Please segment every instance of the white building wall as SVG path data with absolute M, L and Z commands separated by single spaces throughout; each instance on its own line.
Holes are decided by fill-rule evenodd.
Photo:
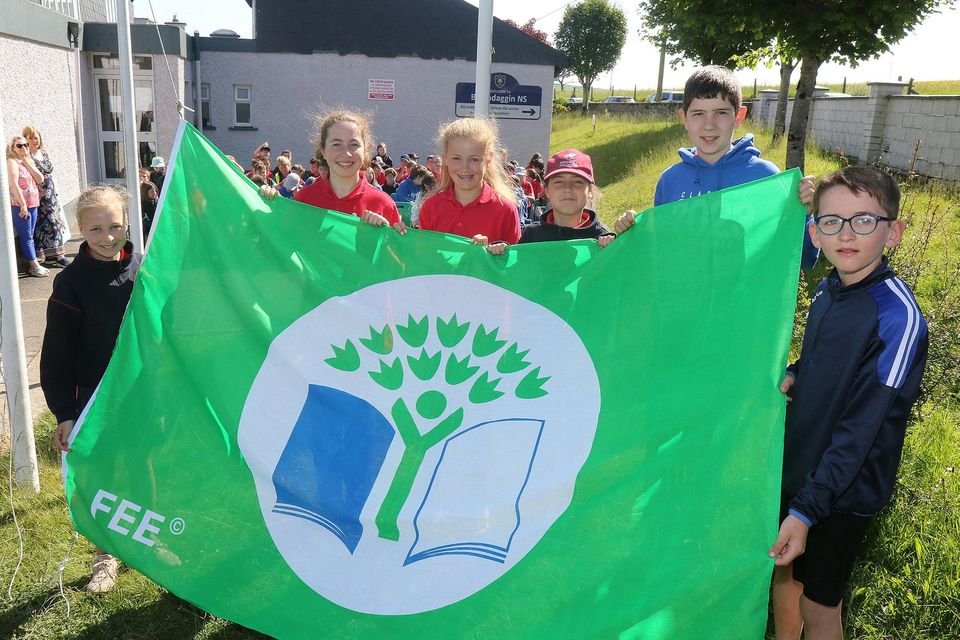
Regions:
M 165 159 L 169 159 L 180 118 L 180 114 L 177 108 L 178 102 L 185 105 L 184 92 L 184 60 L 176 56 L 166 56 L 166 61 L 169 66 L 169 73 L 163 55 L 153 55 L 153 70 L 155 125 L 157 137 L 157 154 Z M 185 115 L 190 116 L 189 112 L 184 111 Z
M 54 165 L 54 179 L 62 205 L 78 197 L 80 192 L 79 155 L 76 136 L 75 97 L 75 52 L 69 49 L 56 47 L 0 34 L 0 79 L 0 100 L 4 120 L 3 140 L 4 150 L 14 135 L 19 135 L 25 125 L 32 125 L 40 130 L 47 151 Z
M 100 144 L 98 140 L 100 117 L 95 96 L 96 84 L 93 77 L 92 58 L 91 54 L 84 52 L 81 56 L 81 98 L 83 113 L 84 156 L 86 168 L 86 177 L 88 185 L 102 181 L 99 165 Z
M 203 132 L 225 153 L 232 154 L 246 167 L 255 148 L 265 140 L 271 144 L 274 159 L 282 149 L 291 148 L 296 162 L 305 166 L 316 150 L 312 142 L 314 127 L 313 115 L 325 108 L 338 106 L 370 113 L 374 117 L 374 139 L 387 143 L 389 153 L 396 163 L 402 153 L 416 152 L 424 162 L 425 155 L 437 152 L 436 138 L 439 125 L 455 119 L 455 91 L 457 82 L 474 82 L 475 67 L 473 62 L 411 58 L 371 58 L 361 55 L 216 52 L 202 51 L 199 65 L 201 82 L 210 84 L 210 121 L 216 129 Z M 492 71 L 511 74 L 520 84 L 540 86 L 543 93 L 540 120 L 499 120 L 502 143 L 510 149 L 511 157 L 525 164 L 535 152 L 546 154 L 549 149 L 552 103 L 553 68 L 544 65 L 494 64 Z M 231 130 L 234 120 L 233 84 L 252 84 L 252 118 L 255 131 Z M 395 80 L 397 98 L 393 101 L 368 100 L 368 82 L 370 78 Z M 187 81 L 193 74 L 187 64 Z
M 169 74 L 162 55 L 153 55 L 152 60 L 152 69 L 151 76 L 153 81 L 156 141 L 157 155 L 168 159 L 179 123 L 180 116 L 177 107 L 177 101 L 184 102 L 184 60 L 176 56 L 165 56 L 170 67 Z M 101 115 L 98 110 L 96 93 L 97 89 L 92 62 L 95 52 L 85 52 L 82 56 L 82 98 L 84 113 L 83 129 L 85 140 L 85 157 L 88 183 L 102 182 L 104 178 L 100 171 L 101 144 L 99 140 L 100 120 Z M 135 80 L 140 80 L 143 76 L 135 75 Z M 171 73 L 174 79 L 171 84 Z

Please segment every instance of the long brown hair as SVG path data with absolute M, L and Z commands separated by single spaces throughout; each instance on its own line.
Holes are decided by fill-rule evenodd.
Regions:
M 370 118 L 364 114 L 345 109 L 337 109 L 316 116 L 315 120 L 317 132 L 314 138 L 314 143 L 317 147 L 316 158 L 321 166 L 326 167 L 329 171 L 329 166 L 322 152 L 327 140 L 329 130 L 333 125 L 343 122 L 348 122 L 356 125 L 359 131 L 360 139 L 364 146 L 362 166 L 364 170 L 368 167 L 372 158 L 373 141 Z

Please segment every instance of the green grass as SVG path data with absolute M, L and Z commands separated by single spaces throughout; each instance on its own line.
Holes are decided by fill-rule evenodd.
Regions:
M 914 288 L 931 328 L 931 351 L 925 381 L 925 402 L 909 428 L 898 483 L 891 503 L 875 521 L 861 562 L 856 567 L 848 599 L 846 638 L 860 640 L 957 640 L 960 636 L 960 463 L 960 227 L 960 194 L 953 188 L 908 176 L 904 181 L 903 218 L 909 222 L 906 240 L 892 257 L 897 269 Z M 0 637 L 22 639 L 99 638 L 263 638 L 260 634 L 204 613 L 131 570 L 121 570 L 116 591 L 97 598 L 84 593 L 93 546 L 79 538 L 63 573 L 65 601 L 50 580 L 74 539 L 59 477 L 59 460 L 49 444 L 54 421 L 47 413 L 37 426 L 42 491 L 37 497 L 16 490 L 13 497 L 25 544 L 25 560 L 13 583 L 12 600 L 5 597 L 18 557 L 18 539 L 8 500 L 0 500 Z M 677 161 L 676 148 L 689 145 L 680 122 L 598 116 L 595 131 L 589 118 L 565 113 L 555 118 L 550 152 L 574 146 L 591 155 L 603 197 L 598 211 L 608 224 L 627 208 L 640 210 L 651 206 L 655 184 L 663 169 Z M 784 167 L 785 144 L 773 144 L 770 133 L 747 124 L 737 133 L 754 132 L 763 156 Z M 807 172 L 821 174 L 842 165 L 843 159 L 808 146 Z M 829 267 L 823 263 L 801 284 L 796 339 L 800 337 L 810 290 Z M 0 464 L 6 469 L 10 457 L 0 454 Z
M 601 87 L 595 85 L 592 90 L 592 101 L 597 102 L 601 101 L 608 96 L 613 95 L 634 97 L 634 90 L 632 87 L 628 89 L 614 89 L 612 92 L 609 87 Z M 650 95 L 656 92 L 656 88 L 645 88 L 637 87 L 635 98 L 637 102 L 642 102 Z M 573 87 L 567 84 L 562 92 L 559 89 L 559 85 L 556 86 L 554 92 L 555 98 L 561 98 L 565 99 L 573 95 Z M 576 86 L 576 96 L 582 98 L 582 87 Z
M 640 119 L 629 116 L 598 114 L 595 131 L 590 116 L 584 117 L 577 113 L 567 113 L 554 116 L 550 153 L 569 148 L 577 148 L 592 157 L 597 184 L 602 194 L 597 213 L 606 224 L 612 224 L 618 215 L 628 209 L 641 210 L 652 206 L 655 187 L 660 175 L 665 168 L 679 161 L 678 147 L 691 145 L 679 120 Z M 754 133 L 763 157 L 772 161 L 781 167 L 785 166 L 786 146 L 783 138 L 774 146 L 770 131 L 755 129 L 749 121 L 734 134 Z M 817 148 L 807 147 L 807 173 L 823 174 L 839 166 L 839 159 Z
M 901 215 L 908 226 L 904 241 L 891 258 L 894 266 L 915 291 L 929 323 L 932 338 L 924 386 L 924 405 L 909 427 L 897 486 L 891 503 L 874 522 L 862 559 L 855 570 L 847 599 L 846 638 L 862 640 L 913 639 L 957 640 L 960 636 L 960 452 L 960 240 L 960 194 L 957 187 L 901 175 L 902 200 Z M 663 169 L 678 161 L 677 147 L 690 145 L 678 120 L 646 120 L 621 116 L 598 115 L 595 131 L 590 119 L 571 112 L 554 118 L 551 152 L 574 146 L 592 156 L 597 181 L 604 194 L 597 211 L 608 225 L 625 210 L 651 207 L 656 183 Z M 801 283 L 793 350 L 797 354 L 812 290 L 831 267 L 823 260 Z M 735 135 L 752 132 L 764 157 L 784 167 L 786 151 L 783 138 L 774 145 L 770 130 L 758 129 L 748 121 Z M 842 166 L 846 160 L 809 144 L 806 153 L 806 173 L 821 175 Z
M 870 531 L 866 551 L 852 578 L 853 586 L 848 602 L 847 637 L 877 639 L 886 638 L 954 640 L 960 637 L 960 484 L 958 473 L 960 458 L 960 412 L 931 404 L 909 432 L 901 465 L 898 485 L 892 501 L 876 520 Z
M 265 636 L 224 620 L 216 618 L 179 599 L 134 570 L 121 569 L 116 590 L 99 596 L 88 595 L 82 590 L 89 578 L 94 546 L 81 537 L 72 547 L 74 536 L 63 493 L 58 455 L 53 450 L 50 437 L 55 425 L 52 415 L 46 412 L 35 427 L 40 467 L 41 492 L 37 495 L 15 489 L 13 503 L 24 541 L 24 558 L 12 586 L 12 600 L 5 597 L 19 559 L 18 537 L 7 495 L 0 506 L 0 638 L 48 640 L 61 638 L 112 639 L 259 639 Z M 63 597 L 55 580 L 56 568 L 69 551 L 70 557 L 63 572 Z M 5 470 L 9 467 L 9 455 L 0 454 L 0 463 Z
M 935 80 L 931 81 L 914 81 L 914 88 L 920 95 L 960 95 L 960 80 Z M 853 96 L 866 96 L 870 93 L 867 82 L 847 83 L 845 89 L 843 83 L 825 83 L 821 82 L 817 85 L 827 87 L 829 92 L 845 92 Z M 600 101 L 609 95 L 617 95 L 634 97 L 634 88 L 616 89 L 594 87 L 592 94 L 594 101 Z M 656 92 L 656 88 L 641 88 L 637 87 L 635 99 L 639 102 L 644 101 L 648 96 Z M 753 83 L 743 84 L 742 90 L 744 99 L 749 100 L 755 99 Z M 573 88 L 567 84 L 562 92 L 557 88 L 554 96 L 566 98 L 572 96 Z M 779 89 L 779 85 L 757 85 L 756 91 L 767 89 Z M 664 86 L 665 90 L 682 90 L 682 84 L 674 87 Z M 790 96 L 795 95 L 796 81 L 790 88 Z M 577 86 L 577 96 L 583 97 L 581 89 Z

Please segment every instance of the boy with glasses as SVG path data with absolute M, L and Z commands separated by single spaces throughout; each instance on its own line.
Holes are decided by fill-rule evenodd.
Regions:
M 810 307 L 800 358 L 788 368 L 780 389 L 788 399 L 784 448 L 781 521 L 778 537 L 769 554 L 775 561 L 773 596 L 777 640 L 798 639 L 802 629 L 807 640 L 842 639 L 841 602 L 855 560 L 873 515 L 887 503 L 894 487 L 909 413 L 918 393 L 926 359 L 928 342 L 926 323 L 909 287 L 894 274 L 883 252 L 900 244 L 905 226 L 898 218 L 900 192 L 893 178 L 876 167 L 846 167 L 820 180 L 813 198 L 814 221 L 810 226 L 810 237 L 835 268 L 817 288 Z

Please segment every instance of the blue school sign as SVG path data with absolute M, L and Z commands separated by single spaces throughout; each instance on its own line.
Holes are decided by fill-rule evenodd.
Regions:
M 490 85 L 489 115 L 499 119 L 515 119 L 536 120 L 540 119 L 542 102 L 542 88 L 538 86 L 522 85 L 511 75 L 504 73 L 492 73 Z M 456 84 L 456 93 L 455 116 L 460 117 L 472 117 L 475 112 L 475 103 L 476 83 L 461 82 Z

